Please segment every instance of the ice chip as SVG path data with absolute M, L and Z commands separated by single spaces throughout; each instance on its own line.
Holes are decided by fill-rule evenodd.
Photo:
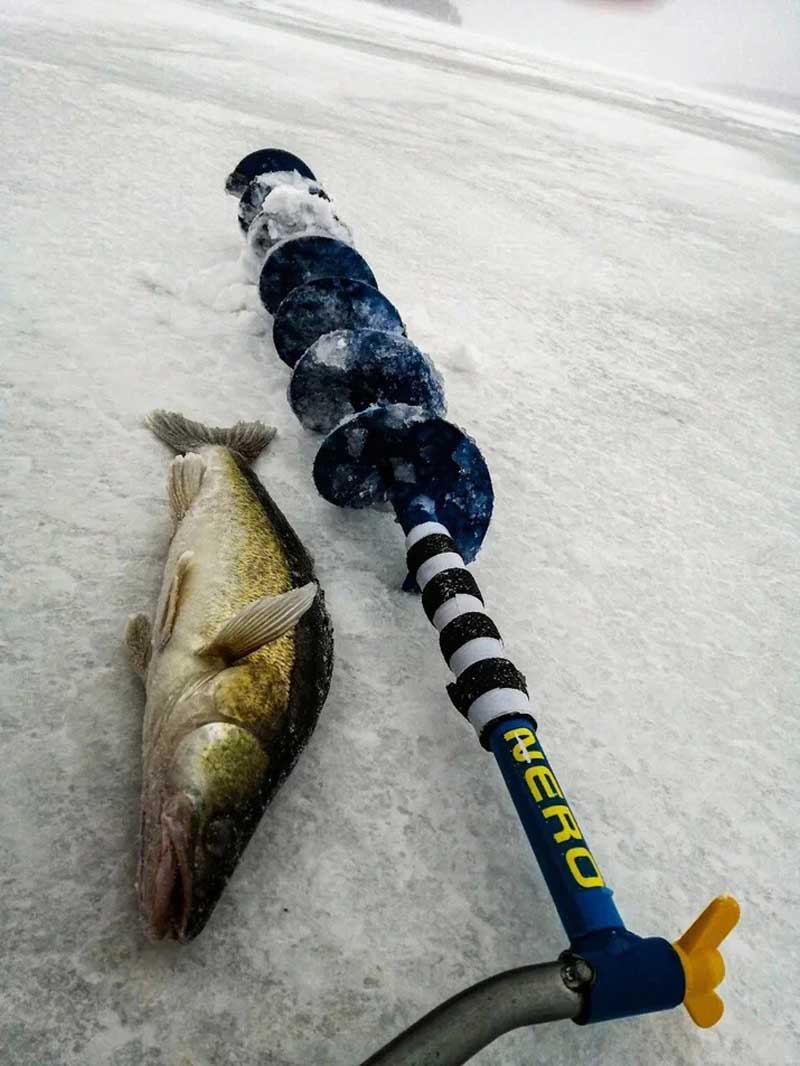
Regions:
M 415 484 L 417 479 L 413 464 L 411 462 L 403 460 L 392 460 L 392 469 L 396 481 L 408 484 Z
M 358 459 L 362 453 L 366 440 L 367 430 L 359 428 L 353 428 L 347 435 L 347 447 L 348 453 L 353 459 Z

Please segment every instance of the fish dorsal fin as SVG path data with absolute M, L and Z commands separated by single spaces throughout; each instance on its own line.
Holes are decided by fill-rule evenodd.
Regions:
M 202 423 L 188 419 L 179 413 L 156 410 L 147 419 L 148 426 L 156 435 L 175 450 L 184 453 L 205 445 L 220 445 L 228 448 L 246 465 L 252 463 L 265 449 L 275 435 L 276 430 L 259 422 L 239 422 L 229 428 L 207 426 Z
M 316 596 L 318 587 L 314 581 L 280 595 L 262 597 L 246 607 L 224 625 L 213 640 L 201 650 L 202 655 L 219 656 L 228 662 L 235 662 L 279 638 L 293 628 L 311 606 Z
M 168 492 L 170 508 L 176 522 L 180 522 L 185 516 L 199 492 L 201 487 L 206 468 L 206 464 L 203 458 L 195 452 L 189 452 L 185 455 L 176 456 L 171 462 L 168 477 Z
M 188 550 L 183 552 L 177 561 L 175 571 L 166 600 L 159 627 L 158 642 L 158 647 L 161 651 L 169 640 L 173 631 L 183 584 L 188 570 L 194 555 L 193 551 Z

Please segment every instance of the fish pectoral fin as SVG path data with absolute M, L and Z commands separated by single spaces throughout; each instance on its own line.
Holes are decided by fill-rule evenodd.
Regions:
M 183 519 L 197 496 L 200 490 L 206 469 L 206 464 L 202 456 L 194 452 L 189 452 L 184 455 L 178 455 L 171 462 L 168 475 L 168 495 L 171 512 L 177 524 Z
M 152 626 L 147 616 L 142 613 L 129 616 L 125 632 L 125 640 L 132 668 L 143 678 L 146 672 L 152 652 Z
M 171 637 L 177 614 L 183 584 L 194 555 L 194 551 L 186 550 L 178 558 L 175 571 L 167 597 L 159 626 L 158 643 L 159 650 L 163 649 Z
M 265 596 L 250 604 L 225 624 L 212 641 L 202 649 L 201 654 L 221 657 L 228 662 L 235 662 L 277 639 L 292 629 L 311 606 L 317 594 L 318 586 L 312 581 L 305 585 L 276 596 Z

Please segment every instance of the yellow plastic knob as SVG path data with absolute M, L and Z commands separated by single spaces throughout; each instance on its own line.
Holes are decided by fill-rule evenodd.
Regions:
M 718 897 L 712 901 L 690 927 L 673 945 L 679 957 L 684 970 L 686 986 L 684 1004 L 696 1025 L 705 1028 L 713 1026 L 720 1020 L 724 1010 L 723 1001 L 715 990 L 725 977 L 725 967 L 719 946 L 736 925 L 740 916 L 740 906 L 734 897 L 728 895 Z

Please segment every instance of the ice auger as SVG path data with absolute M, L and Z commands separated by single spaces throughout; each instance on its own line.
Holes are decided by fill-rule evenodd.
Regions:
M 493 491 L 488 468 L 474 440 L 446 419 L 442 380 L 429 359 L 408 338 L 399 313 L 380 291 L 370 266 L 346 240 L 326 194 L 307 165 L 286 151 L 267 148 L 243 158 L 226 182 L 226 190 L 241 197 L 240 226 L 248 233 L 263 212 L 251 253 L 263 258 L 258 290 L 265 308 L 273 315 L 273 339 L 277 355 L 293 369 L 289 393 L 290 406 L 306 429 L 326 434 L 315 460 L 313 474 L 318 492 L 334 505 L 359 508 L 389 502 L 404 532 L 408 576 L 404 588 L 420 591 L 423 610 L 438 635 L 441 652 L 454 678 L 448 686 L 449 697 L 496 760 L 565 929 L 568 947 L 557 960 L 492 976 L 441 1005 L 366 1061 L 365 1066 L 456 1066 L 510 1029 L 564 1018 L 586 1024 L 684 1006 L 697 1026 L 713 1026 L 724 1009 L 716 989 L 725 975 L 719 946 L 738 921 L 739 907 L 732 896 L 717 897 L 677 941 L 639 936 L 626 928 L 608 886 L 540 742 L 524 676 L 507 657 L 501 637 L 467 564 L 475 558 L 487 531 L 493 507 Z M 276 216 L 268 201 L 272 191 L 288 183 L 297 193 Z

